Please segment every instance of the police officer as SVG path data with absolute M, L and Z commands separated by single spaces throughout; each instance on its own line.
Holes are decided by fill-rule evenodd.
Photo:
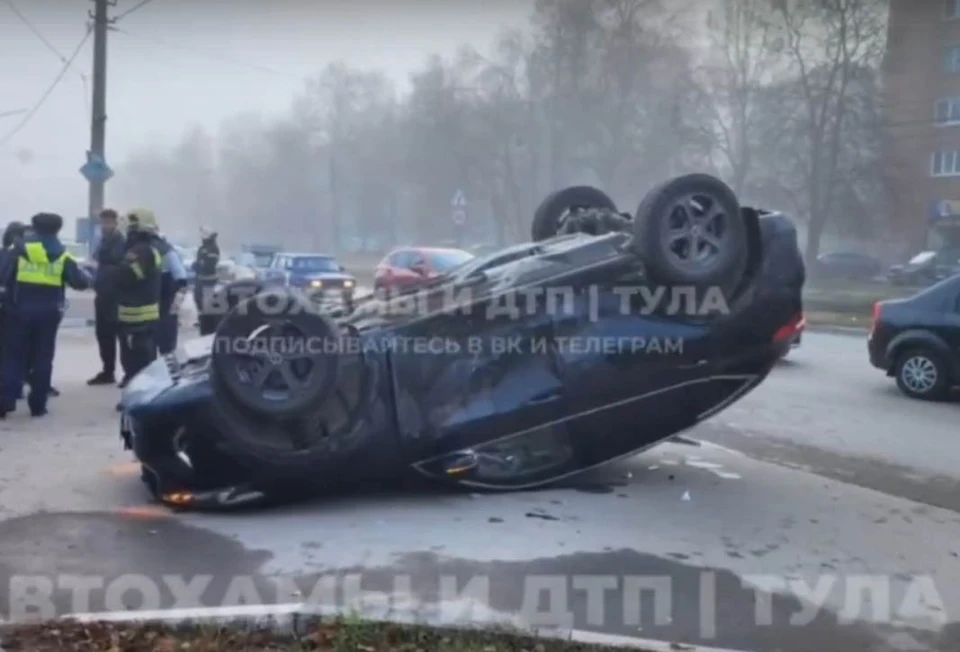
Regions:
M 0 258 L 0 279 L 6 279 L 11 271 L 16 268 L 18 256 L 16 245 L 21 244 L 27 235 L 33 236 L 31 229 L 22 223 L 18 222 L 11 222 L 3 234 L 3 252 Z M 5 299 L 6 288 L 0 285 L 0 319 L 2 319 L 3 303 Z M 55 397 L 60 395 L 59 391 L 51 385 L 48 391 L 50 397 Z M 33 367 L 33 361 L 28 359 L 26 378 L 30 376 L 29 370 Z M 23 389 L 18 394 L 18 398 L 23 398 Z
M 13 410 L 23 386 L 24 376 L 29 374 L 30 393 L 27 402 L 32 416 L 46 415 L 57 333 L 62 318 L 65 286 L 80 290 L 89 288 L 92 282 L 57 238 L 63 224 L 62 216 L 50 213 L 39 213 L 30 220 L 34 234 L 15 246 L 17 264 L 2 281 L 7 290 L 8 305 L 3 338 L 3 359 L 0 365 L 0 418 Z
M 217 240 L 217 233 L 202 228 L 201 233 L 201 244 L 197 252 L 196 259 L 193 264 L 193 270 L 196 275 L 194 291 L 194 299 L 201 327 L 201 334 L 205 334 L 206 326 L 211 320 L 211 315 L 204 315 L 204 309 L 209 301 L 209 297 L 213 292 L 218 280 L 217 272 L 220 260 L 220 252 Z
M 154 230 L 150 238 L 150 245 L 161 255 L 161 316 L 157 324 L 156 343 L 159 353 L 166 354 L 173 352 L 177 345 L 179 326 L 179 310 L 187 285 L 187 273 L 180 255 L 158 231 Z
M 119 329 L 114 279 L 118 266 L 123 262 L 126 248 L 124 235 L 119 228 L 118 213 L 112 209 L 105 209 L 99 215 L 101 234 L 97 248 L 92 257 L 97 270 L 95 282 L 95 330 L 102 367 L 101 371 L 88 381 L 87 385 L 114 385 L 119 339 Z M 119 385 L 122 389 L 129 380 L 129 376 L 124 369 L 124 374 Z

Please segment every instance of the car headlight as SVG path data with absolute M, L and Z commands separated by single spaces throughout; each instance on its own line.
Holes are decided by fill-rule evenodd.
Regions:
M 310 282 L 310 286 L 313 288 L 322 288 L 323 286 L 323 282 L 319 280 L 314 280 Z
M 343 287 L 347 289 L 352 289 L 355 285 L 354 281 L 350 280 L 345 280 L 343 284 Z

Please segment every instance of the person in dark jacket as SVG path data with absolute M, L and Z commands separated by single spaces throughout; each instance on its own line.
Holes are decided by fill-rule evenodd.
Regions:
M 119 325 L 117 314 L 115 279 L 117 269 L 123 262 L 126 252 L 125 237 L 118 227 L 118 213 L 111 209 L 104 209 L 99 216 L 101 235 L 100 242 L 92 257 L 97 270 L 95 282 L 95 330 L 102 367 L 101 371 L 88 381 L 88 386 L 111 385 L 117 380 L 115 376 L 119 341 Z M 119 386 L 124 387 L 129 380 L 129 375 L 125 369 Z
M 2 253 L 0 253 L 0 278 L 6 278 L 5 272 L 16 265 L 17 255 L 14 249 L 15 245 L 23 241 L 26 231 L 26 225 L 20 222 L 15 221 L 8 224 L 2 235 Z M 5 298 L 5 287 L 0 287 L 0 308 L 2 308 L 2 298 Z
M 124 260 L 117 270 L 116 280 L 118 308 L 118 318 L 121 330 L 121 355 L 125 360 L 124 364 L 131 378 L 151 363 L 156 357 L 157 351 L 156 342 L 157 328 L 161 315 L 163 257 L 154 244 L 157 233 L 156 219 L 148 209 L 137 209 L 128 215 L 127 247 Z
M 220 251 L 217 240 L 217 233 L 203 229 L 201 233 L 201 244 L 197 252 L 196 258 L 193 264 L 193 270 L 195 274 L 194 299 L 196 309 L 200 321 L 204 322 L 204 309 L 209 301 L 209 297 L 213 292 L 218 281 L 218 268 L 220 261 Z
M 16 264 L 17 254 L 14 249 L 16 244 L 22 241 L 27 227 L 23 223 L 14 221 L 8 224 L 2 235 L 2 251 L 0 251 L 0 280 L 7 277 Z M 0 340 L 2 340 L 3 319 L 6 307 L 6 287 L 0 284 Z M 2 356 L 2 347 L 0 347 L 0 356 Z
M 0 364 L 0 419 L 13 410 L 23 386 L 24 376 L 29 374 L 30 393 L 26 399 L 32 416 L 46 415 L 55 351 L 57 333 L 63 314 L 65 286 L 80 290 L 90 288 L 92 281 L 65 249 L 58 237 L 63 224 L 62 216 L 50 213 L 39 213 L 32 218 L 33 236 L 13 246 L 17 255 L 16 266 L 4 271 L 8 275 L 0 280 L 5 287 L 8 301 L 3 338 L 3 358 Z
M 188 279 L 185 267 L 179 253 L 158 231 L 150 236 L 150 245 L 161 255 L 161 316 L 157 325 L 156 342 L 159 353 L 165 355 L 173 352 L 177 345 L 179 329 L 179 312 L 187 286 Z

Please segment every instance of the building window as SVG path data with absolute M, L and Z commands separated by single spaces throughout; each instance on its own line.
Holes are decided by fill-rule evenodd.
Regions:
M 955 74 L 960 73 L 960 46 L 954 46 L 947 49 L 945 60 L 945 69 L 948 73 Z
M 938 100 L 935 105 L 935 116 L 934 120 L 937 125 L 953 125 L 960 124 L 960 97 L 955 97 L 951 98 L 946 98 Z
M 935 177 L 943 177 L 960 176 L 960 151 L 956 150 L 944 150 L 933 153 L 931 164 L 931 175 Z
M 944 16 L 946 20 L 951 20 L 960 18 L 960 0 L 945 0 L 944 5 Z

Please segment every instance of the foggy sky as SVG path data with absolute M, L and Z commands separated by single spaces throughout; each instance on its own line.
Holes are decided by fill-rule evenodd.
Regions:
M 283 113 L 308 77 L 314 76 L 328 63 L 340 59 L 356 67 L 383 69 L 400 84 L 434 52 L 450 56 L 466 41 L 485 51 L 501 28 L 523 26 L 533 6 L 530 0 L 154 0 L 118 22 L 109 39 L 107 160 L 116 167 L 130 152 L 152 143 L 177 140 L 190 125 L 201 124 L 213 130 L 229 115 L 254 111 L 270 115 Z M 72 68 L 27 125 L 0 152 L 0 225 L 42 210 L 59 212 L 69 219 L 87 213 L 86 183 L 78 171 L 89 145 L 91 44 L 88 40 Z M 63 66 L 61 59 L 0 0 L 0 113 L 34 106 Z M 83 37 L 92 2 L 81 0 L 12 0 L 20 11 L 63 58 L 68 58 Z M 0 141 L 20 122 L 22 116 L 0 117 Z M 119 16 L 140 0 L 119 0 L 110 15 Z

